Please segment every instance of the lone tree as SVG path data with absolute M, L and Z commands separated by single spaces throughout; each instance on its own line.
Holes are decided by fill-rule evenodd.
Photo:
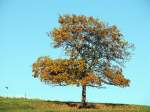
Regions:
M 49 36 L 53 39 L 53 47 L 56 48 L 63 47 L 65 52 L 68 57 L 67 59 L 52 59 L 46 56 L 38 58 L 36 62 L 32 65 L 33 75 L 34 77 L 38 77 L 39 79 L 47 84 L 62 86 L 73 85 L 82 86 L 82 106 L 85 107 L 87 103 L 86 102 L 86 86 L 95 87 L 101 87 L 105 84 L 123 87 L 129 86 L 129 80 L 124 77 L 122 70 L 125 62 L 129 60 L 133 46 L 133 45 L 128 43 L 123 37 L 120 31 L 115 25 L 111 26 L 108 25 L 98 19 L 81 15 L 64 15 L 59 17 L 60 28 L 54 28 L 52 32 L 51 31 Z

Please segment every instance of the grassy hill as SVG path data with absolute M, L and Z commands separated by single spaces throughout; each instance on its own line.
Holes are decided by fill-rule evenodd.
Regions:
M 123 104 L 113 104 L 95 103 L 89 103 L 89 105 L 93 108 L 85 109 L 79 109 L 79 105 L 81 105 L 77 102 L 68 102 L 50 101 L 45 101 L 37 99 L 33 99 L 17 98 L 10 98 L 0 97 L 0 112 L 150 112 L 150 106 L 131 105 Z

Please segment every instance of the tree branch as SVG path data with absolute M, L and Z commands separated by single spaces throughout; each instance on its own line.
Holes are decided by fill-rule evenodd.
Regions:
M 103 83 L 110 85 L 116 85 L 114 83 L 105 81 L 106 80 L 100 79 Z
M 105 89 L 106 87 L 99 86 L 97 85 L 93 85 L 89 84 L 85 86 L 94 87 L 100 89 L 101 88 Z

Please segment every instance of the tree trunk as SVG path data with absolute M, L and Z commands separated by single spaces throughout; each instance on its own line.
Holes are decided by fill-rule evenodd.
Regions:
M 86 85 L 83 85 L 82 88 L 82 107 L 86 107 L 87 103 L 86 102 Z

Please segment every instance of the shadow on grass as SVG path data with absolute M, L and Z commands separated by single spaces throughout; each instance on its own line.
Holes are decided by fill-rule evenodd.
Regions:
M 120 104 L 106 103 L 90 103 L 90 102 L 86 104 L 88 105 L 84 106 L 81 106 L 83 105 L 79 102 L 70 102 L 72 101 L 68 102 L 56 101 L 47 101 L 45 102 L 51 103 L 60 104 L 58 105 L 64 104 L 68 106 L 69 107 L 74 107 L 80 109 L 96 109 L 97 107 L 95 106 L 102 105 L 107 107 L 111 107 L 114 108 L 120 106 L 128 106 L 128 104 Z
M 110 106 L 114 107 L 119 106 L 128 106 L 128 104 L 119 104 L 107 103 L 99 103 L 97 104 L 102 104 L 106 106 Z

